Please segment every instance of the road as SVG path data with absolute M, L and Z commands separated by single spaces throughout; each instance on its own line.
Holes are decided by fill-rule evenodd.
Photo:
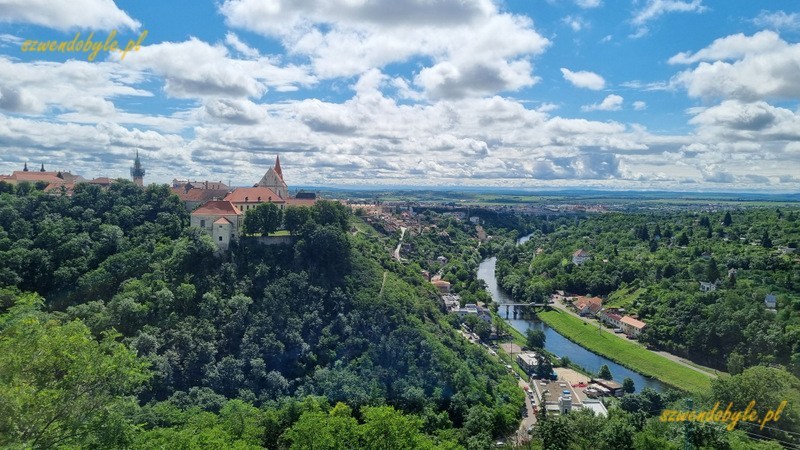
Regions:
M 599 329 L 619 339 L 634 343 L 654 353 L 658 354 L 679 364 L 698 372 L 713 378 L 717 378 L 717 371 L 713 369 L 696 364 L 672 354 L 664 351 L 655 351 L 647 348 L 637 341 L 633 341 L 629 339 L 622 334 L 615 333 L 601 324 L 597 319 L 582 317 L 569 307 L 562 303 L 562 297 L 554 298 L 550 306 L 566 312 L 588 324 L 595 327 L 599 325 Z
M 401 235 L 398 244 L 393 253 L 393 258 L 398 261 L 401 261 L 400 252 L 400 250 L 406 229 L 406 227 L 401 227 Z

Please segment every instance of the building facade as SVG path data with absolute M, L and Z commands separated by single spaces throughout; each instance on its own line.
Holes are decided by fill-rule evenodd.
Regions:
M 239 238 L 242 224 L 242 214 L 229 201 L 209 201 L 191 213 L 191 226 L 199 228 L 203 230 L 210 235 L 217 246 L 222 251 L 228 250 L 232 241 Z

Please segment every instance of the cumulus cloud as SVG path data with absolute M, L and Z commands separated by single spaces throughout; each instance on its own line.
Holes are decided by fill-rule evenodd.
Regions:
M 704 181 L 712 183 L 734 183 L 736 180 L 735 176 L 728 172 L 714 165 L 711 165 L 700 169 L 701 174 Z
M 671 80 L 674 85 L 684 87 L 692 97 L 712 98 L 716 97 L 729 98 L 751 101 L 768 98 L 800 99 L 800 44 L 788 44 L 771 31 L 763 31 L 751 36 L 735 35 L 716 40 L 712 45 L 693 54 L 679 54 L 672 58 L 673 61 L 688 63 L 702 61 L 695 68 L 682 71 Z
M 322 79 L 357 75 L 374 68 L 381 68 L 390 63 L 406 61 L 414 57 L 427 57 L 432 63 L 423 68 L 415 79 L 419 86 L 433 98 L 461 97 L 514 90 L 533 84 L 536 79 L 531 74 L 530 58 L 543 52 L 550 42 L 537 33 L 529 17 L 499 12 L 491 0 L 464 2 L 459 0 L 425 1 L 418 0 L 357 2 L 342 0 L 331 1 L 313 0 L 302 2 L 280 0 L 266 4 L 255 0 L 227 0 L 219 8 L 230 25 L 277 38 L 291 54 L 308 57 L 315 74 Z
M 577 87 L 595 90 L 602 90 L 605 86 L 605 80 L 599 75 L 593 72 L 587 71 L 576 71 L 574 72 L 565 68 L 560 68 L 561 72 L 565 80 L 569 81 L 572 84 Z
M 695 115 L 689 122 L 699 127 L 698 132 L 711 135 L 716 139 L 722 141 L 739 141 L 746 140 L 769 141 L 800 140 L 800 114 L 787 109 L 773 106 L 763 101 L 748 103 L 732 100 L 727 100 L 716 106 L 694 110 Z
M 245 99 L 212 99 L 206 102 L 203 106 L 203 113 L 209 118 L 219 120 L 226 123 L 249 125 L 259 123 L 265 118 L 266 114 L 262 108 L 250 101 Z
M 227 48 L 222 45 L 212 45 L 192 37 L 189 41 L 177 42 L 166 42 L 142 47 L 139 51 L 126 57 L 125 64 L 136 69 L 154 72 L 164 78 L 166 92 L 170 95 L 181 98 L 252 97 L 259 98 L 271 87 L 278 89 L 292 88 L 299 84 L 304 85 L 314 84 L 316 80 L 304 67 L 291 65 L 278 65 L 268 58 L 246 59 L 237 59 L 229 56 Z
M 634 110 L 641 111 L 641 110 L 645 110 L 647 107 L 647 106 L 646 102 L 642 101 L 634 101 L 632 105 L 633 105 Z
M 602 102 L 589 105 L 585 105 L 581 107 L 582 111 L 588 112 L 593 111 L 601 110 L 602 111 L 613 111 L 620 110 L 622 106 L 624 98 L 620 96 L 615 94 L 611 94 L 604 98 Z
M 117 7 L 113 0 L 5 0 L 0 5 L 0 22 L 14 22 L 29 23 L 62 30 L 66 30 L 75 28 L 112 30 L 118 28 L 127 28 L 135 31 L 141 24 Z
M 6 111 L 30 114 L 40 114 L 53 110 L 94 115 L 105 120 L 115 112 L 114 105 L 107 99 L 119 96 L 152 96 L 149 92 L 131 86 L 144 78 L 135 72 L 114 63 L 71 60 L 63 63 L 43 62 L 20 62 L 0 56 L 0 79 L 4 80 L 0 95 L 0 108 Z

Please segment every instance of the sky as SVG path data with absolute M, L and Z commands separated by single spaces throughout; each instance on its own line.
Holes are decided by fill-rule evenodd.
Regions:
M 238 186 L 255 184 L 279 154 L 288 186 L 458 186 L 548 189 L 568 187 L 639 190 L 800 192 L 800 4 L 795 0 L 242 0 L 148 2 L 125 0 L 0 0 L 0 174 L 18 170 L 25 164 L 92 177 L 126 177 L 137 150 L 147 171 L 146 182 L 170 182 L 173 178 L 226 181 Z M 109 44 L 94 55 L 58 44 L 87 41 Z

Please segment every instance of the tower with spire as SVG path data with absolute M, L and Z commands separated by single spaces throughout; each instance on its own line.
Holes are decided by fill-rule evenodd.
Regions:
M 146 172 L 144 168 L 142 167 L 138 153 L 138 150 L 136 150 L 136 154 L 134 164 L 130 169 L 130 173 L 133 180 L 135 184 L 139 186 L 143 186 L 143 178 Z
M 285 199 L 289 198 L 288 191 L 288 187 L 283 178 L 279 156 L 276 156 L 276 159 L 274 167 L 270 168 L 265 174 L 256 186 L 260 186 L 268 188 L 279 195 L 281 198 Z

